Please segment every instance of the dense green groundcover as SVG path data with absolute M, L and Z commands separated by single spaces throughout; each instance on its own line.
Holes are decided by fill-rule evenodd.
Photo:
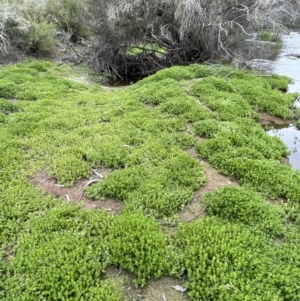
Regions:
M 291 118 L 295 94 L 286 94 L 289 79 L 275 75 L 267 76 L 220 66 L 194 65 L 165 69 L 125 89 L 106 90 L 92 83 L 83 84 L 71 79 L 76 75 L 70 66 L 57 66 L 47 61 L 29 61 L 0 68 L 0 301 L 65 300 L 124 300 L 123 289 L 105 276 L 105 268 L 114 265 L 133 273 L 136 285 L 145 285 L 149 278 L 164 275 L 186 278 L 187 292 L 191 300 L 250 300 L 295 301 L 300 299 L 300 173 L 281 163 L 283 157 L 287 155 L 287 149 L 278 138 L 268 136 L 257 122 L 260 111 L 284 118 Z M 77 179 L 91 177 L 92 169 L 105 168 L 111 171 L 104 179 L 86 188 L 85 193 L 89 199 L 115 199 L 124 202 L 123 212 L 117 216 L 103 210 L 82 210 L 81 205 L 63 202 L 31 184 L 29 179 L 37 173 L 42 172 L 54 177 L 59 185 L 72 186 Z M 204 196 L 201 200 L 206 206 L 207 217 L 191 222 L 181 222 L 177 212 L 192 200 L 194 191 L 205 184 L 206 178 L 201 161 L 191 156 L 187 150 L 195 146 L 201 160 L 206 160 L 223 174 L 234 176 L 242 187 L 226 186 Z M 162 230 L 160 223 L 178 225 L 175 231 Z M 271 204 L 266 198 L 277 200 Z M 197 143 L 197 137 L 203 138 Z

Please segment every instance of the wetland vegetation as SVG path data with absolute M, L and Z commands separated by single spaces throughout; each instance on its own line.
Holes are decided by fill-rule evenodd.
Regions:
M 299 24 L 299 1 L 240 0 L 236 1 L 131 0 L 105 1 L 81 0 L 0 0 L 0 113 L 0 301 L 141 301 L 173 300 L 208 301 L 298 301 L 300 297 L 300 172 L 287 164 L 288 149 L 278 137 L 268 135 L 260 123 L 265 120 L 300 123 L 300 109 L 293 108 L 299 93 L 288 93 L 289 77 L 266 74 L 233 68 L 248 65 L 247 60 L 252 58 L 252 47 L 270 45 L 273 56 L 280 46 L 280 35 L 287 27 Z M 99 84 L 109 78 L 115 81 L 133 81 L 126 87 L 106 87 Z
M 282 162 L 288 150 L 278 137 L 269 137 L 258 122 L 262 112 L 288 119 L 292 118 L 292 107 L 298 93 L 286 93 L 290 79 L 283 76 L 260 74 L 219 65 L 194 65 L 164 69 L 126 88 L 104 88 L 93 82 L 94 77 L 81 78 L 89 69 L 64 64 L 59 67 L 48 61 L 31 60 L 0 68 L 1 147 L 0 170 L 0 248 L 1 258 L 0 299 L 8 301 L 59 300 L 136 300 L 144 293 L 144 300 L 153 300 L 147 293 L 147 284 L 155 278 L 166 276 L 183 285 L 184 293 L 173 291 L 172 300 L 241 300 L 299 301 L 300 189 L 300 173 Z M 204 194 L 207 183 L 206 168 L 215 169 L 227 177 L 227 185 Z M 40 183 L 52 180 L 56 190 L 70 191 L 70 195 L 57 196 L 52 189 L 45 191 L 34 180 L 40 176 Z M 181 219 L 180 211 L 189 210 L 190 203 L 200 203 L 202 211 L 192 213 L 191 219 Z M 116 267 L 131 277 L 122 284 L 115 275 L 109 277 L 109 267 Z M 168 297 L 167 288 L 162 287 L 157 298 Z M 77 189 L 81 194 L 79 199 L 72 198 L 71 189 Z M 120 210 L 115 210 L 114 204 L 118 204 Z M 131 296 L 127 286 L 132 287 Z M 240 185 L 234 187 L 232 181 Z

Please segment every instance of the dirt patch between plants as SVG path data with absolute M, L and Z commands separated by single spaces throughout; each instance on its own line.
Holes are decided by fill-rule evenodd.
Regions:
M 187 150 L 188 155 L 189 154 L 201 162 L 206 178 L 206 184 L 195 191 L 193 199 L 183 210 L 179 212 L 179 216 L 182 221 L 189 221 L 206 216 L 205 210 L 206 208 L 202 201 L 202 196 L 207 193 L 215 190 L 226 185 L 239 186 L 239 184 L 234 178 L 229 176 L 225 176 L 221 174 L 213 167 L 207 162 L 202 160 L 199 156 L 195 147 L 192 147 Z M 196 137 L 197 144 L 205 140 L 204 138 Z
M 180 286 L 184 288 L 185 284 L 182 280 L 170 277 L 160 277 L 162 278 L 149 280 L 147 284 L 143 290 L 143 301 L 154 301 L 158 300 L 175 301 L 185 301 L 190 300 L 188 297 L 187 292 L 183 292 L 175 290 L 173 287 L 176 286 Z
M 279 117 L 272 116 L 268 114 L 263 112 L 264 113 L 259 113 L 259 120 L 258 122 L 262 125 L 273 125 L 271 124 L 278 125 L 284 125 L 293 123 L 293 121 L 291 120 L 285 120 Z
M 92 175 L 88 180 L 88 178 L 77 180 L 72 187 L 67 187 L 63 185 L 58 184 L 56 177 L 51 176 L 47 175 L 44 171 L 40 171 L 33 176 L 29 180 L 31 183 L 44 190 L 48 194 L 61 199 L 66 202 L 81 203 L 84 209 L 103 209 L 109 211 L 116 214 L 120 213 L 123 209 L 123 202 L 109 198 L 105 198 L 100 200 L 95 200 L 93 201 L 85 197 L 84 190 L 89 182 L 93 179 L 97 179 L 96 175 Z M 94 171 L 104 177 L 112 171 L 106 168 L 102 168 Z M 101 180 L 99 176 L 97 180 Z
M 202 196 L 207 193 L 214 191 L 219 188 L 225 186 L 239 186 L 239 184 L 236 180 L 231 177 L 222 175 L 214 168 L 208 163 L 204 161 L 201 161 L 206 178 L 206 184 L 195 191 L 193 199 L 180 213 L 179 211 L 179 216 L 182 221 L 190 221 L 207 216 L 205 211 L 206 207 L 202 201 Z
M 181 292 L 174 289 L 173 287 L 178 285 L 184 288 L 185 285 L 183 280 L 178 279 L 167 276 L 168 277 L 161 277 L 157 279 L 149 279 L 144 288 L 140 287 L 136 288 L 134 284 L 133 285 L 134 275 L 127 271 L 122 271 L 115 267 L 108 267 L 105 272 L 105 277 L 114 281 L 118 286 L 123 285 L 124 289 L 123 295 L 126 300 L 143 301 L 158 301 L 162 300 L 171 301 L 186 301 L 190 300 L 188 297 L 187 292 Z

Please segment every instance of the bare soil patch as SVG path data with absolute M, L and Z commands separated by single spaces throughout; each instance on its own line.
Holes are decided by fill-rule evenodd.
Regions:
M 31 183 L 44 190 L 46 193 L 58 198 L 66 202 L 82 203 L 84 209 L 104 209 L 111 212 L 116 214 L 121 212 L 123 208 L 123 202 L 114 199 L 108 198 L 104 198 L 100 200 L 95 200 L 93 201 L 85 197 L 84 190 L 87 186 L 91 179 L 96 178 L 91 175 L 90 179 L 86 178 L 75 181 L 74 185 L 71 187 L 67 187 L 63 185 L 58 184 L 56 177 L 51 176 L 47 175 L 44 171 L 40 171 L 33 176 L 29 180 Z M 104 177 L 111 171 L 106 168 L 102 168 L 95 171 Z
M 50 176 L 44 172 L 43 171 L 36 173 L 34 176 L 29 179 L 29 181 L 40 188 L 44 190 L 49 194 L 53 195 L 55 197 L 63 199 L 67 202 L 67 194 L 69 198 L 72 201 L 76 202 L 80 197 L 82 193 L 84 187 L 88 179 L 83 179 L 77 180 L 73 186 L 71 187 L 66 187 L 63 185 L 58 184 L 57 181 L 56 177 Z
M 121 201 L 109 198 L 106 198 L 102 200 L 97 200 L 93 201 L 86 198 L 83 198 L 82 203 L 83 201 L 83 208 L 86 209 L 104 209 L 111 212 L 115 214 L 119 214 L 123 209 L 123 202 Z
M 139 301 L 144 300 L 143 295 L 142 288 L 136 288 L 134 284 L 133 285 L 134 276 L 133 274 L 127 271 L 123 271 L 121 270 L 117 267 L 110 267 L 105 270 L 105 274 L 104 277 L 113 281 L 119 287 L 123 286 L 124 288 L 123 293 L 124 299 L 129 301 L 130 300 Z
M 271 124 L 278 125 L 284 125 L 293 123 L 293 121 L 291 120 L 285 120 L 279 117 L 272 116 L 268 114 L 263 112 L 264 113 L 259 113 L 259 120 L 258 122 L 262 125 L 273 125 Z
M 229 176 L 225 176 L 221 174 L 214 168 L 208 163 L 200 159 L 197 153 L 195 147 L 188 149 L 188 153 L 196 158 L 201 161 L 206 178 L 206 184 L 195 191 L 193 199 L 179 214 L 180 219 L 184 221 L 189 221 L 206 216 L 205 210 L 206 208 L 202 201 L 202 196 L 207 193 L 214 191 L 219 188 L 226 185 L 230 185 L 239 186 L 238 182 L 233 178 Z
M 143 301 L 188 301 L 189 299 L 186 292 L 179 292 L 172 287 L 178 285 L 184 287 L 184 281 L 176 278 L 169 277 L 161 277 L 157 279 L 152 279 L 148 280 L 147 284 L 144 288 L 138 287 L 137 289 L 133 283 L 134 275 L 126 271 L 119 272 L 121 271 L 116 267 L 109 267 L 105 272 L 105 277 L 112 280 L 119 286 L 123 285 L 124 289 L 123 294 L 126 300 Z
M 143 290 L 143 301 L 155 301 L 160 300 L 165 301 L 163 300 L 170 301 L 186 301 L 190 300 L 188 297 L 187 292 L 181 292 L 174 289 L 173 287 L 178 285 L 184 288 L 184 284 L 182 280 L 170 277 L 162 277 L 158 279 L 149 280 L 147 284 Z

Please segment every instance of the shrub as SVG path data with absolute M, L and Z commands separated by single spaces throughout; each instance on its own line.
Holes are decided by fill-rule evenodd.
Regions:
M 257 39 L 263 41 L 273 42 L 277 42 L 281 41 L 280 38 L 279 34 L 277 33 L 265 30 L 266 31 L 262 31 L 257 34 Z
M 186 94 L 179 83 L 168 74 L 168 68 L 159 72 L 152 76 L 146 78 L 139 82 L 133 87 L 129 90 L 133 97 L 137 99 L 146 104 L 152 104 L 157 105 L 170 100 L 174 98 L 176 99 L 181 97 L 186 98 Z M 153 80 L 157 77 L 154 76 L 158 76 L 158 80 Z M 174 73 L 177 74 L 177 72 Z
M 103 254 L 103 261 L 106 265 L 109 261 L 109 257 L 107 253 L 107 237 L 114 217 L 108 212 L 101 210 L 85 211 L 79 206 L 72 204 L 59 203 L 52 208 L 48 208 L 47 212 L 41 214 L 35 213 L 27 223 L 24 228 L 23 233 L 30 234 L 33 246 L 51 239 L 55 238 L 56 235 L 60 234 L 69 233 L 83 237 L 87 240 L 88 243 L 97 245 L 97 248 L 102 248 Z M 30 237 L 26 235 L 26 239 Z M 99 244 L 99 240 L 101 240 L 101 244 Z
M 276 75 L 268 77 L 263 77 L 255 76 L 245 72 L 243 76 L 236 71 L 232 71 L 220 68 L 220 72 L 215 74 L 222 78 L 214 77 L 209 77 L 198 81 L 193 84 L 190 91 L 195 95 L 211 109 L 218 112 L 221 120 L 231 120 L 233 115 L 258 119 L 258 116 L 250 109 L 267 112 L 271 115 L 279 116 L 285 118 L 291 118 L 291 109 L 293 102 L 298 94 L 282 94 L 281 91 L 286 91 L 290 79 L 284 76 L 280 76 Z M 224 75 L 229 79 L 223 79 Z
M 2 79 L 1 78 L 0 87 L 0 97 L 3 98 L 10 98 L 15 96 L 16 90 L 16 85 L 13 81 Z
M 257 77 L 250 81 L 241 79 L 233 79 L 232 83 L 235 87 L 237 92 L 256 110 L 266 112 L 271 115 L 278 116 L 284 118 L 291 118 L 291 113 L 290 109 L 292 106 L 297 94 L 285 94 L 275 89 L 281 90 L 285 88 L 288 82 L 287 77 L 281 77 L 281 81 L 278 77 L 270 78 L 259 78 Z
M 159 105 L 159 109 L 163 112 L 170 114 L 177 115 L 186 118 L 187 122 L 193 122 L 209 118 L 211 114 L 208 109 L 204 107 L 197 103 L 196 102 L 193 98 L 189 97 L 175 97 L 177 98 L 172 98 Z
M 233 86 L 229 82 L 219 78 L 215 77 L 209 77 L 198 81 L 192 85 L 191 90 L 193 94 L 199 98 L 201 102 L 205 104 L 209 108 L 217 113 L 217 117 L 222 120 L 231 120 L 235 117 L 247 117 L 257 119 L 258 117 L 256 113 L 252 109 L 245 99 L 236 93 Z
M 0 98 L 11 98 L 13 97 L 18 99 L 33 100 L 38 100 L 48 98 L 56 98 L 57 100 L 65 97 L 70 93 L 81 91 L 88 89 L 85 85 L 73 82 L 69 80 L 61 78 L 57 73 L 56 75 L 54 66 L 51 62 L 45 61 L 36 62 L 32 61 L 28 61 L 20 63 L 15 66 L 9 66 L 2 70 L 0 77 Z M 49 73 L 45 72 L 49 70 Z
M 158 82 L 165 79 L 172 79 L 176 81 L 179 81 L 185 79 L 192 79 L 194 76 L 194 72 L 190 72 L 193 70 L 189 70 L 189 69 L 182 66 L 172 66 L 174 67 L 164 69 L 157 72 L 153 75 L 150 76 L 146 78 L 141 82 L 146 83 L 153 82 Z
M 20 154 L 16 154 L 16 147 L 14 152 L 1 152 L 2 156 L 0 166 L 2 166 L 3 170 L 0 174 L 1 183 L 0 187 L 1 193 L 1 200 L 0 204 L 1 218 L 0 245 L 4 246 L 9 243 L 16 240 L 19 235 L 24 229 L 24 225 L 28 220 L 31 214 L 37 214 L 35 213 L 46 211 L 54 206 L 57 201 L 50 197 L 46 197 L 43 191 L 36 188 L 29 184 L 27 179 L 13 174 L 10 170 L 18 170 L 27 163 L 20 158 L 24 157 Z
M 296 111 L 296 115 L 298 119 L 298 127 L 300 127 L 300 109 L 299 107 Z
M 17 72 L 20 73 L 24 72 L 24 70 L 28 70 L 27 68 L 35 70 L 39 72 L 46 72 L 56 67 L 56 65 L 49 61 L 38 61 L 32 60 L 34 61 L 30 61 L 20 62 L 17 64 L 18 69 L 19 68 Z M 33 73 L 32 70 L 29 70 L 29 73 L 33 75 L 37 75 L 37 73 Z
M 195 132 L 196 134 L 202 137 L 208 138 L 212 138 L 216 136 L 222 129 L 221 122 L 217 122 L 216 120 L 212 119 L 206 119 L 208 120 L 199 121 L 195 123 L 194 122 Z
M 167 148 L 170 147 L 178 147 L 184 150 L 185 150 L 194 145 L 195 143 L 195 138 L 193 134 L 191 133 L 184 132 L 182 133 L 178 132 L 172 133 L 165 132 L 161 134 L 161 140 Z
M 53 239 L 38 244 L 38 246 L 31 246 L 32 238 L 28 237 L 28 240 L 23 242 L 15 257 L 10 263 L 9 270 L 12 274 L 6 283 L 8 289 L 6 300 L 35 300 L 39 299 L 56 300 L 101 300 L 100 297 L 104 292 L 100 289 L 102 284 L 100 278 L 104 266 L 99 261 L 99 252 L 96 246 L 92 247 L 88 245 L 84 237 L 75 236 L 71 233 L 57 234 Z M 117 295 L 116 289 L 113 285 L 109 287 L 108 295 Z M 120 300 L 120 297 L 113 299 L 111 300 Z
M 280 160 L 282 156 L 287 155 L 287 148 L 280 140 L 280 139 L 268 136 L 262 129 L 256 126 L 252 128 L 246 125 L 238 127 L 236 123 L 218 123 L 218 126 L 214 126 L 214 128 L 209 129 L 213 135 L 215 131 L 215 137 L 209 140 L 204 141 L 197 146 L 197 148 L 202 156 L 206 158 L 210 158 L 218 153 L 229 151 L 238 151 L 238 149 L 244 147 L 257 152 L 267 159 L 275 159 Z M 243 154 L 241 151 L 239 156 L 247 158 L 247 153 Z M 199 125 L 196 125 L 196 130 L 200 133 L 204 133 L 198 129 Z M 230 155 L 226 158 L 231 158 Z M 204 126 L 203 129 L 207 131 Z M 245 130 L 248 128 L 248 132 Z M 209 131 L 207 135 L 210 135 Z M 217 134 L 218 129 L 219 133 Z
M 71 40 L 75 41 L 79 38 L 83 37 L 87 37 L 89 33 L 87 24 L 88 22 L 86 18 L 87 14 L 88 4 L 86 0 L 65 0 L 61 1 L 53 0 L 48 0 L 45 4 L 43 15 L 46 20 L 50 20 L 55 23 L 57 28 L 71 34 Z
M 101 143 L 96 147 L 89 149 L 87 153 L 87 161 L 92 163 L 93 167 L 94 166 L 104 165 L 110 168 L 118 168 L 123 167 L 125 163 L 129 152 L 128 148 L 124 147 L 125 142 L 120 139 L 120 137 L 114 136 L 109 136 L 103 135 L 101 139 Z
M 8 117 L 4 114 L 0 112 L 0 124 L 2 124 L 6 122 L 7 118 Z
M 220 153 L 213 156 L 211 159 L 221 172 L 228 175 L 229 174 L 234 176 L 239 180 L 241 184 L 246 186 L 251 187 L 257 191 L 264 193 L 268 198 L 275 198 L 284 197 L 293 203 L 298 204 L 300 203 L 299 192 L 300 174 L 298 171 L 294 171 L 288 166 L 282 165 L 280 162 L 272 160 L 264 160 L 239 157 L 235 158 L 227 158 L 224 160 L 224 155 Z
M 65 0 L 61 1 L 53 0 L 39 1 L 35 0 L 21 1 L 1 1 L 2 12 L 1 16 L 0 27 L 2 33 L 0 37 L 1 44 L 0 51 L 7 54 L 11 48 L 15 50 L 20 50 L 26 53 L 33 54 L 52 54 L 58 41 L 55 33 L 58 31 L 66 36 L 70 35 L 72 41 L 76 41 L 80 37 L 88 37 L 87 23 L 91 20 L 87 18 L 88 8 L 88 3 L 83 0 Z
M 270 76 L 265 78 L 266 81 L 270 84 L 272 89 L 278 90 L 283 92 L 287 92 L 288 88 L 288 84 L 291 83 L 291 78 L 288 78 L 290 77 L 274 74 L 273 74 Z
M 299 224 L 290 224 L 287 228 L 284 239 L 281 244 L 277 244 L 274 249 L 270 258 L 274 263 L 274 276 L 273 276 L 275 285 L 279 288 L 283 300 L 287 301 L 289 300 L 293 301 L 297 301 L 300 296 L 298 286 L 300 269 L 298 264 L 299 260 L 299 247 L 300 240 L 299 233 Z
M 38 23 L 34 23 L 29 29 L 28 35 L 26 39 L 27 40 L 24 46 L 26 48 L 26 52 L 32 54 L 51 54 L 54 50 L 55 47 L 57 43 L 57 41 L 54 36 L 55 32 L 55 27 L 53 24 L 45 22 L 42 22 Z
M 0 254 L 0 298 L 4 300 L 4 287 L 5 277 L 4 277 L 6 273 L 6 265 L 4 261 L 3 259 L 2 261 L 3 256 L 1 251 Z M 1 228 L 1 224 L 0 226 Z
M 4 33 L 6 34 L 9 44 L 14 48 L 20 49 L 26 53 L 33 54 L 48 54 L 52 53 L 57 42 L 54 34 L 56 29 L 54 24 L 50 23 L 45 20 L 40 21 L 35 18 L 31 18 L 30 13 L 30 3 L 28 6 L 20 4 L 15 6 L 11 5 L 8 12 L 8 17 L 4 24 L 1 25 L 4 27 Z M 19 15 L 17 18 L 13 19 L 14 15 L 17 11 Z

